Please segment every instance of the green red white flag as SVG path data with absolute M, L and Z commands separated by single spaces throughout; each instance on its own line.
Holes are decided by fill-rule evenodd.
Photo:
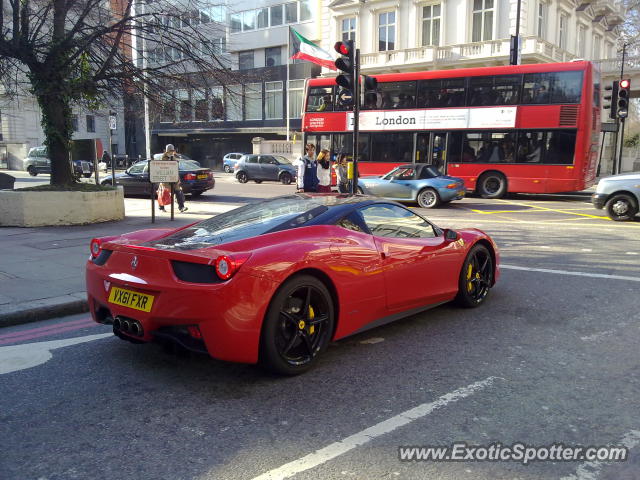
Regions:
M 291 58 L 309 61 L 333 70 L 337 70 L 334 63 L 335 59 L 326 51 L 307 39 L 294 29 L 290 27 L 289 31 L 292 53 Z

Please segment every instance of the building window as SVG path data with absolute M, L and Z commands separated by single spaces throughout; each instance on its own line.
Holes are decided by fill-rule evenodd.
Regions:
M 592 59 L 594 60 L 598 60 L 600 59 L 602 38 L 600 35 L 594 35 L 593 40 L 593 46 Z
M 302 22 L 310 20 L 312 17 L 312 13 L 311 0 L 300 0 L 300 17 L 299 21 Z
M 540 1 L 538 4 L 537 27 L 537 34 L 540 39 L 545 39 L 546 35 L 547 25 L 547 3 Z
M 283 81 L 278 81 L 276 82 L 265 82 L 265 95 L 266 119 L 283 119 Z
M 356 17 L 343 18 L 341 22 L 341 27 L 342 35 L 341 37 L 343 41 L 348 40 L 355 40 L 356 36 Z
M 244 97 L 245 101 L 245 120 L 262 120 L 262 84 L 259 83 L 246 84 Z
M 209 121 L 209 103 L 205 91 L 199 90 L 193 90 L 193 103 L 195 118 L 194 116 L 195 121 Z
M 164 123 L 170 123 L 175 122 L 175 117 L 176 111 L 174 98 L 170 97 L 164 100 L 162 107 L 160 121 Z
M 283 24 L 283 5 L 270 6 L 270 26 L 278 26 Z
M 188 122 L 192 121 L 192 106 L 189 99 L 189 91 L 185 89 L 176 91 L 176 97 L 178 101 L 178 121 L 183 122 Z
M 95 117 L 92 115 L 86 115 L 86 128 L 87 132 L 95 132 Z
M 227 88 L 227 93 L 225 97 L 226 111 L 228 121 L 242 121 L 242 85 L 232 85 Z
M 243 18 L 242 27 L 243 31 L 250 31 L 255 30 L 256 26 L 257 18 L 257 10 L 251 10 L 243 12 Z
M 210 89 L 211 107 L 212 107 L 211 114 L 211 120 L 224 120 L 224 114 L 223 91 L 223 87 L 214 87 Z
M 493 33 L 494 0 L 474 0 L 473 5 L 473 12 L 472 16 L 473 20 L 472 29 L 472 41 L 475 42 L 484 41 L 492 39 Z
M 378 15 L 378 29 L 379 51 L 389 51 L 395 49 L 395 12 L 385 12 Z
M 615 53 L 613 44 L 611 42 L 607 42 L 606 45 L 606 58 L 609 59 L 614 58 Z
M 435 46 L 439 45 L 441 18 L 441 4 L 422 6 L 422 45 L 425 46 L 433 45 Z
M 585 56 L 586 29 L 585 25 L 578 25 L 578 30 L 576 38 L 576 50 L 577 54 L 580 58 L 584 58 Z
M 79 127 L 78 122 L 78 116 L 76 115 L 72 115 L 71 119 L 72 129 L 73 132 L 77 132 Z
M 558 27 L 558 46 L 562 49 L 566 50 L 567 42 L 568 15 L 562 13 L 559 14 Z
M 242 31 L 242 13 L 235 13 L 230 16 L 231 29 L 231 33 L 237 33 Z
M 290 80 L 289 83 L 288 93 L 289 97 L 289 118 L 300 118 L 302 113 L 303 105 L 304 80 Z
M 282 64 L 282 49 L 279 45 L 278 47 L 266 48 L 265 51 L 265 63 L 267 67 L 277 66 Z
M 252 49 L 251 51 L 239 52 L 238 56 L 239 60 L 239 70 L 254 69 L 254 52 Z
M 298 23 L 298 2 L 289 2 L 284 5 L 285 11 L 285 17 L 286 23 Z
M 262 8 L 257 11 L 257 28 L 259 29 L 268 27 L 268 21 L 269 9 L 267 8 Z

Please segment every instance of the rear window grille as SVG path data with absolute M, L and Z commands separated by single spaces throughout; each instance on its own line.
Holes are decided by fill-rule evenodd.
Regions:
M 560 115 L 559 126 L 575 126 L 577 122 L 578 112 L 578 108 L 577 104 L 576 106 L 561 106 L 560 111 Z
M 217 275 L 214 267 L 209 265 L 188 262 L 172 261 L 172 266 L 175 274 L 181 281 L 193 283 L 220 283 L 221 281 Z

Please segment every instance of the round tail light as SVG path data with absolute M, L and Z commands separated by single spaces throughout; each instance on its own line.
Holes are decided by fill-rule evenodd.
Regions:
M 97 258 L 101 251 L 101 243 L 99 239 L 95 238 L 91 240 L 90 245 L 90 251 L 93 258 Z

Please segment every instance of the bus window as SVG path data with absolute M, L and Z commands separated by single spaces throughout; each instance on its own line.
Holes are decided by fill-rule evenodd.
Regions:
M 459 156 L 462 163 L 478 162 L 479 163 L 491 163 L 514 162 L 515 156 L 516 145 L 514 132 L 470 132 L 462 135 L 462 151 Z
M 420 81 L 418 85 L 418 93 L 417 104 L 418 108 L 430 108 L 457 107 L 465 105 L 465 93 L 464 78 L 452 78 L 454 79 L 434 80 L 428 80 Z
M 544 163 L 549 164 L 558 164 L 569 165 L 573 164 L 576 139 L 576 131 L 563 131 L 555 131 L 547 132 L 547 149 L 544 159 Z
M 551 75 L 547 73 L 534 73 L 530 74 L 525 74 L 524 79 L 522 97 L 521 103 L 526 104 L 546 104 L 550 103 L 549 93 L 551 85 Z
M 332 87 L 313 87 L 309 89 L 309 95 L 307 101 L 307 112 L 314 112 L 333 111 L 332 92 Z
M 497 76 L 477 77 L 470 77 L 469 88 L 469 106 L 475 106 L 513 105 L 518 103 L 519 99 L 519 92 L 522 81 L 522 75 L 501 75 Z
M 401 162 L 412 163 L 413 145 L 413 133 L 394 133 L 386 132 L 372 135 L 372 155 L 370 160 L 380 162 Z
M 382 109 L 405 108 L 415 108 L 416 85 L 416 81 L 408 81 L 406 82 L 382 82 L 378 84 L 378 90 L 382 97 Z
M 518 136 L 518 142 L 516 160 L 517 163 L 542 163 L 543 155 L 545 148 L 545 143 L 544 132 L 530 131 L 521 131 Z
M 553 74 L 553 82 L 551 98 L 551 103 L 579 103 L 580 101 L 583 80 L 583 72 L 579 71 L 568 71 L 566 72 L 557 72 Z

